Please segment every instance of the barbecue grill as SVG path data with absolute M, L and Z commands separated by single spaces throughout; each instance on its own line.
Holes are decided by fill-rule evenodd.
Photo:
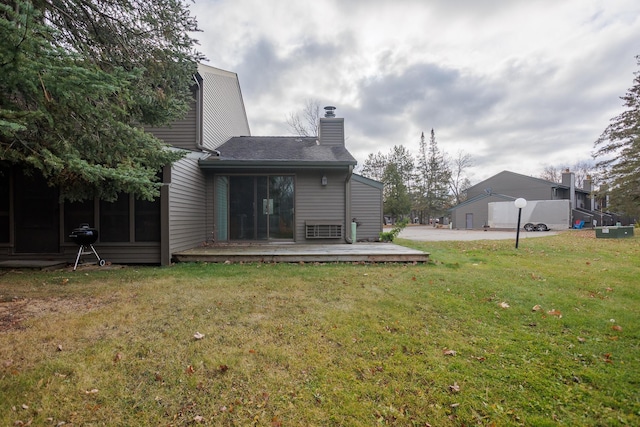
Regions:
M 98 230 L 89 226 L 89 224 L 83 223 L 77 228 L 73 230 L 69 237 L 73 239 L 79 246 L 78 252 L 73 270 L 75 271 L 82 255 L 87 255 L 94 254 L 98 261 L 98 266 L 105 266 L 105 260 L 100 258 L 93 245 L 95 243 L 99 236 Z

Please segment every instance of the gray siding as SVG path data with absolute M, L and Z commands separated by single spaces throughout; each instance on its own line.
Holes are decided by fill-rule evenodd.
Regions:
M 383 211 L 382 184 L 354 174 L 351 181 L 351 216 L 356 219 L 359 224 L 356 231 L 356 241 L 375 241 L 379 240 L 379 235 L 382 231 L 383 223 Z
M 467 214 L 473 214 L 473 220 L 472 229 L 480 229 L 487 225 L 488 225 L 488 203 L 505 201 L 504 198 L 493 195 L 493 196 L 482 197 L 477 200 L 466 202 L 456 207 L 452 212 L 452 227 L 458 229 L 467 229 L 466 218 Z
M 320 118 L 319 133 L 319 141 L 321 145 L 332 146 L 345 146 L 344 131 L 344 118 Z
M 203 95 L 203 145 L 208 148 L 215 149 L 231 137 L 236 136 L 250 136 L 250 131 L 237 74 L 200 64 L 198 69 L 203 81 L 202 85 Z
M 206 213 L 207 207 L 204 175 L 199 168 L 197 159 L 191 158 L 185 158 L 173 164 L 172 177 L 169 193 L 170 216 L 169 220 L 170 242 L 170 253 L 195 247 L 209 240 L 206 224 Z
M 182 119 L 172 123 L 172 124 L 165 127 L 150 127 L 144 129 L 158 138 L 175 147 L 191 150 L 196 150 L 197 130 L 197 120 L 196 101 L 194 100 L 186 116 Z
M 554 193 L 554 187 L 559 186 L 557 184 L 537 178 L 506 171 L 504 171 L 474 186 L 470 187 L 467 191 L 468 199 L 472 199 L 475 197 L 486 194 L 486 190 L 490 188 L 492 193 L 502 194 L 514 197 L 515 198 L 522 197 L 528 200 L 552 200 L 562 198 Z
M 323 239 L 305 240 L 305 221 L 341 221 L 343 228 L 343 238 L 345 234 L 345 180 L 347 175 L 345 171 L 326 171 L 312 170 L 299 172 L 296 176 L 295 187 L 295 219 L 296 223 L 295 234 L 296 242 L 305 243 L 344 243 L 344 238 L 321 240 Z M 327 176 L 328 183 L 325 187 L 320 184 L 323 174 Z

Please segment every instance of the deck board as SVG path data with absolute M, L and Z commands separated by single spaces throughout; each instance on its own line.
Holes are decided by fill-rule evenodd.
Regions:
M 173 254 L 175 260 L 182 262 L 211 262 L 215 263 L 224 262 L 283 262 L 287 263 L 302 262 L 379 262 L 418 263 L 429 262 L 429 253 L 389 243 L 356 243 L 354 244 L 240 244 L 217 245 L 195 248 Z

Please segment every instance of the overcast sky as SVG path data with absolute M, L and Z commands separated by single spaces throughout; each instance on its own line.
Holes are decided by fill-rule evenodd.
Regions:
M 639 70 L 635 57 L 640 54 L 640 0 L 313 0 L 196 0 L 191 9 L 203 31 L 195 35 L 209 65 L 238 73 L 252 136 L 272 136 L 292 134 L 286 124 L 287 115 L 302 111 L 308 98 L 337 107 L 336 116 L 344 117 L 347 147 L 361 165 L 369 153 L 388 152 L 395 145 L 403 145 L 416 155 L 421 133 L 434 129 L 439 148 L 453 157 L 460 149 L 471 155 L 475 166 L 468 171 L 473 184 L 505 169 L 537 177 L 546 165 L 571 165 L 581 160 L 589 160 L 593 144 L 612 118 L 624 110 L 620 99 L 633 84 L 633 73 Z

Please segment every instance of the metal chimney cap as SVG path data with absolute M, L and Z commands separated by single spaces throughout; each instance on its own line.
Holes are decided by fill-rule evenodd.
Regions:
M 326 106 L 325 108 L 324 106 L 325 113 L 325 117 L 330 118 L 335 116 L 334 110 L 336 110 L 336 107 L 334 106 Z

